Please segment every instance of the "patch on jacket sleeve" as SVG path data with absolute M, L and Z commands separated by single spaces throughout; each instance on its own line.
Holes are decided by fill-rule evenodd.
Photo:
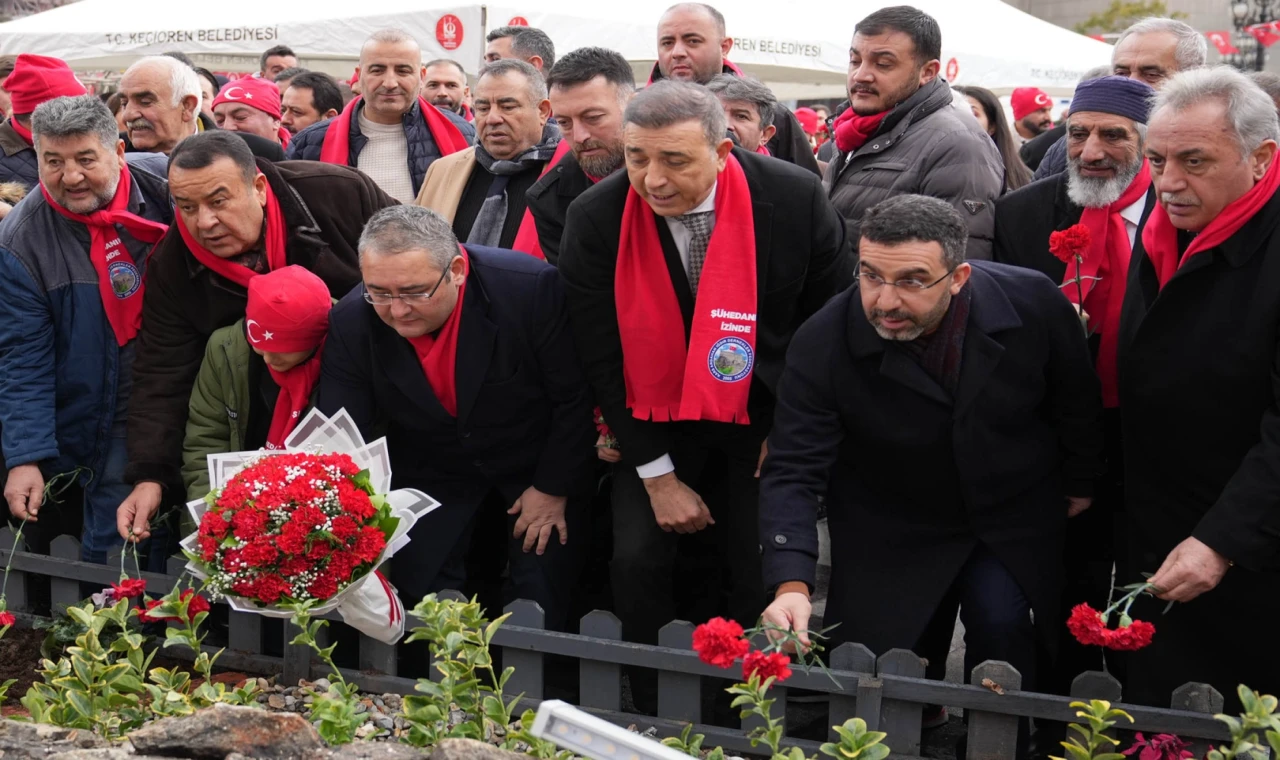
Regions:
M 976 215 L 982 212 L 986 205 L 983 201 L 964 200 L 963 204 L 970 213 L 972 215 Z
M 234 410 L 229 407 L 223 406 L 229 419 L 234 420 L 238 419 L 238 413 Z

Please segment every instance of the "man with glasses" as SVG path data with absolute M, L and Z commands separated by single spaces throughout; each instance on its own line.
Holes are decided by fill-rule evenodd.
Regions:
M 316 406 L 328 415 L 345 408 L 368 439 L 386 434 L 396 488 L 420 488 L 443 504 L 413 528 L 414 549 L 394 557 L 392 578 L 407 606 L 431 592 L 450 588 L 480 594 L 488 609 L 501 609 L 504 599 L 483 597 L 510 563 L 508 598 L 528 598 L 541 604 L 549 627 L 561 628 L 566 623 L 581 535 L 568 545 L 576 513 L 594 491 L 595 431 L 589 392 L 568 327 L 561 285 L 554 268 L 526 254 L 459 243 L 448 221 L 422 207 L 397 206 L 373 215 L 358 242 L 362 283 L 332 310 Z
M 986 659 L 1009 661 L 1022 675 L 1021 689 L 1035 689 L 1037 636 L 1047 643 L 1061 623 L 1055 614 L 1067 514 L 1088 508 L 1094 480 L 1102 471 L 1101 397 L 1080 320 L 1051 280 L 1036 272 L 990 263 L 965 261 L 967 230 L 961 214 L 943 200 L 905 194 L 869 209 L 860 228 L 858 284 L 831 301 L 795 334 L 779 384 L 777 409 L 761 480 L 760 518 L 765 582 L 776 591 L 764 621 L 806 637 L 818 554 L 816 507 L 826 497 L 832 546 L 833 575 L 823 624 L 836 625 L 825 647 L 853 640 L 880 654 L 893 648 L 916 648 L 937 610 L 953 612 L 958 599 L 966 632 L 966 673 Z

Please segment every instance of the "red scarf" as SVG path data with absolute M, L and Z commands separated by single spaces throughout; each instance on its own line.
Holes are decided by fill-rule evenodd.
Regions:
M 1196 254 L 1216 247 L 1231 237 L 1268 202 L 1280 186 L 1280 170 L 1276 169 L 1280 161 L 1273 160 L 1263 178 L 1242 196 L 1226 206 L 1213 221 L 1197 234 L 1180 258 L 1178 253 L 1177 230 L 1170 221 L 1163 205 L 1156 206 L 1143 229 L 1143 245 L 1156 272 L 1160 288 L 1164 287 L 1180 267 Z
M 25 141 L 28 146 L 33 146 L 33 136 L 30 130 L 23 126 L 16 118 L 10 117 L 9 122 L 12 129 Z
M 279 203 L 268 181 L 265 185 L 265 207 L 266 227 L 264 237 L 264 241 L 268 271 L 274 271 L 286 265 L 286 226 Z M 247 288 L 250 280 L 258 274 L 249 268 L 215 255 L 199 244 L 187 228 L 180 214 L 177 214 L 177 225 L 185 244 L 198 261 L 212 271 L 235 283 Z
M 278 138 L 282 148 L 287 148 L 292 136 L 290 132 L 282 126 L 278 130 Z
M 356 111 L 364 99 L 358 96 L 348 104 L 340 115 L 332 120 L 326 130 L 320 157 L 322 162 L 346 166 L 351 165 L 349 152 L 351 123 L 356 117 Z M 424 121 L 442 156 L 449 155 L 469 147 L 465 138 L 459 129 L 434 106 L 419 96 L 418 102 Z
M 527 253 L 545 261 L 546 257 L 542 250 L 537 234 L 536 225 L 531 210 L 527 207 L 512 246 L 513 250 Z M 543 177 L 570 151 L 572 144 L 570 140 L 562 138 L 550 160 L 546 164 L 539 178 Z
M 450 416 L 457 418 L 456 358 L 458 340 L 463 309 L 466 281 L 469 270 L 469 260 L 464 248 L 459 245 L 459 251 L 466 265 L 458 289 L 457 301 L 453 310 L 435 337 L 429 334 L 408 339 L 420 361 L 427 380 L 440 404 Z
M 311 394 L 319 378 L 324 341 L 323 339 L 313 355 L 301 364 L 283 373 L 268 367 L 270 375 L 280 388 L 268 433 L 265 449 L 283 449 L 285 441 L 299 422 L 302 413 L 310 403 Z
M 731 154 L 718 178 L 715 202 L 715 224 L 700 277 L 691 332 L 686 354 L 683 321 L 656 229 L 657 219 L 648 205 L 630 188 L 625 202 L 616 269 L 615 291 L 628 406 L 637 419 L 658 421 L 701 420 L 748 424 L 747 403 L 755 359 L 757 319 L 756 245 L 750 191 L 740 164 Z
M 1129 240 L 1125 221 L 1120 212 L 1146 196 L 1151 184 L 1150 168 L 1144 158 L 1142 168 L 1120 198 L 1108 206 L 1084 209 L 1079 220 L 1090 231 L 1090 247 L 1077 274 L 1077 260 L 1073 257 L 1067 266 L 1061 290 L 1073 304 L 1080 298 L 1075 282 L 1078 273 L 1083 279 L 1081 283 L 1084 297 L 1083 310 L 1090 315 L 1089 330 L 1100 330 L 1100 344 L 1096 365 L 1102 387 L 1105 408 L 1119 407 L 1117 379 L 1117 352 L 1118 330 L 1132 250 Z
M 838 149 L 843 153 L 849 153 L 857 150 L 863 146 L 877 130 L 890 111 L 886 111 L 868 116 L 860 116 L 855 113 L 852 108 L 848 108 L 836 118 L 834 125 L 834 137 Z
M 76 214 L 58 204 L 41 181 L 40 187 L 46 202 L 63 217 L 88 227 L 90 234 L 89 257 L 97 275 L 100 295 L 105 313 L 119 346 L 123 346 L 136 335 L 141 326 L 144 285 L 143 277 L 117 230 L 116 225 L 121 226 L 140 242 L 158 243 L 168 230 L 166 225 L 137 216 L 127 210 L 131 194 L 131 175 L 126 164 L 122 162 L 120 176 L 115 195 L 106 207 L 86 215 Z

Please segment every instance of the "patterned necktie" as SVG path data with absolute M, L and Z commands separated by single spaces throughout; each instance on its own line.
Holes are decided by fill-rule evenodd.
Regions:
M 704 264 L 710 237 L 712 232 L 713 216 L 714 212 L 697 212 L 676 217 L 688 230 L 691 234 L 687 255 L 688 262 L 687 271 L 691 292 L 696 295 L 701 271 Z

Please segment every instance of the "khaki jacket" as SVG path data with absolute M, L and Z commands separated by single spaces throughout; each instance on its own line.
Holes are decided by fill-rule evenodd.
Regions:
M 430 209 L 441 215 L 452 225 L 461 199 L 472 172 L 476 165 L 475 146 L 432 161 L 420 191 L 415 200 L 415 205 Z

